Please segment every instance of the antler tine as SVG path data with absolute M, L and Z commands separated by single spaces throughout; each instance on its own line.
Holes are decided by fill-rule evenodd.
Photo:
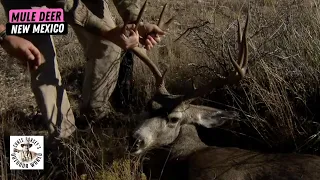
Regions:
M 146 0 L 143 5 L 139 12 L 136 22 L 136 28 L 135 29 L 137 30 L 142 18 L 142 16 L 145 10 L 146 6 L 148 0 Z
M 163 8 L 158 21 L 158 27 L 160 27 L 160 29 L 168 29 L 168 27 L 174 19 L 176 17 L 171 17 L 167 22 L 163 22 L 163 16 L 167 6 L 167 3 L 166 3 Z
M 163 22 L 162 23 L 163 19 L 163 16 L 167 6 L 167 3 L 166 3 L 163 8 L 160 15 L 158 22 L 157 26 L 158 24 L 159 28 L 161 26 Z
M 236 71 L 237 72 L 239 73 L 241 77 L 245 75 L 241 72 L 243 72 L 241 68 L 233 58 L 231 54 L 231 51 L 229 45 L 228 47 L 228 54 L 231 62 Z M 240 53 L 239 55 L 240 59 L 239 57 L 238 62 L 242 63 L 243 61 L 243 53 Z M 240 51 L 243 51 L 242 48 L 243 47 L 241 42 L 240 47 L 241 47 Z
M 168 28 L 171 23 L 175 18 L 176 17 L 171 17 L 167 22 L 162 24 L 163 25 L 158 26 L 162 29 L 168 29 Z
M 241 29 L 240 21 L 238 17 L 237 21 L 238 29 L 238 43 L 239 47 L 243 46 L 242 45 L 242 39 L 243 41 L 242 34 L 243 36 Z M 243 54 L 243 50 L 241 47 L 240 50 L 238 57 L 238 59 L 237 63 L 238 63 L 241 68 L 243 63 L 242 60 L 241 62 L 242 58 L 241 55 Z M 229 57 L 231 57 L 230 55 L 229 53 Z
M 250 18 L 249 7 L 248 9 L 246 23 L 244 29 L 244 33 L 242 39 L 243 40 L 242 43 L 243 41 L 245 51 L 244 52 L 244 63 L 242 64 L 242 68 L 245 73 L 248 67 L 248 45 L 247 38 L 248 26 Z
M 238 33 L 238 43 L 241 43 L 242 39 L 242 32 L 239 18 L 237 19 Z
M 238 71 L 240 78 L 240 79 L 244 78 L 247 69 L 248 63 L 248 52 L 247 35 L 249 18 L 249 9 L 246 20 L 246 23 L 244 28 L 244 32 L 242 35 L 240 25 L 239 19 L 238 22 L 238 32 L 239 48 L 238 63 L 236 63 L 231 54 L 230 48 L 228 46 L 228 51 L 231 62 L 233 65 L 237 73 Z

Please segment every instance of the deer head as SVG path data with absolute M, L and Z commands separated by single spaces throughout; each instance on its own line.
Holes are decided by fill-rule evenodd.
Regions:
M 164 76 L 157 67 L 150 59 L 141 48 L 136 48 L 132 50 L 149 68 L 155 77 L 157 90 L 154 97 L 149 101 L 151 118 L 147 119 L 138 127 L 133 136 L 136 140 L 135 147 L 136 148 L 135 155 L 157 146 L 167 145 L 173 142 L 179 134 L 181 125 L 186 124 L 197 124 L 209 128 L 220 126 L 228 120 L 238 117 L 238 113 L 231 111 L 226 111 L 210 107 L 190 104 L 194 99 L 210 91 L 214 88 L 218 88 L 228 84 L 233 84 L 238 82 L 243 79 L 246 73 L 248 65 L 248 56 L 247 33 L 249 18 L 249 9 L 247 17 L 243 35 L 242 35 L 239 19 L 238 22 L 238 35 L 239 51 L 238 60 L 236 61 L 232 58 L 230 49 L 228 49 L 230 60 L 235 70 L 230 73 L 228 77 L 219 76 L 203 87 L 200 87 L 192 93 L 185 95 L 173 95 L 168 92 L 165 86 Z M 170 19 L 167 23 L 163 23 L 163 13 L 166 7 L 164 5 L 158 24 L 161 29 L 166 29 L 173 18 Z M 138 23 L 144 10 L 146 2 L 139 14 Z

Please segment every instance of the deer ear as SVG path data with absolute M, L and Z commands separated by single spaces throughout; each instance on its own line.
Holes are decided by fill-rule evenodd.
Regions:
M 197 119 L 196 122 L 198 124 L 203 126 L 207 128 L 211 128 L 218 127 L 222 125 L 229 120 L 232 120 L 238 117 L 238 113 L 233 111 L 225 111 L 216 109 L 214 112 L 199 114 Z

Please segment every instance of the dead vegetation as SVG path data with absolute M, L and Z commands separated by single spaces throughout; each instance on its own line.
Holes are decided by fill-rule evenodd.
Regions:
M 221 108 L 235 109 L 241 113 L 242 118 L 241 122 L 235 122 L 227 129 L 217 129 L 208 137 L 211 143 L 223 146 L 234 146 L 276 152 L 295 152 L 319 154 L 320 137 L 319 110 L 320 24 L 320 13 L 318 1 L 306 0 L 266 0 L 262 1 L 250 1 L 251 24 L 248 29 L 250 68 L 246 79 L 242 81 L 240 85 L 218 89 L 207 95 L 199 102 Z M 224 68 L 231 68 L 231 64 L 223 60 L 228 58 L 227 49 L 229 45 L 233 55 L 236 55 L 236 20 L 240 16 L 243 21 L 248 7 L 248 0 L 235 1 L 227 0 L 183 0 L 169 3 L 168 17 L 175 15 L 179 17 L 170 28 L 169 33 L 160 45 L 152 50 L 150 56 L 160 67 L 162 71 L 168 69 L 166 83 L 169 91 L 173 93 L 184 93 L 192 89 L 194 83 L 196 87 L 201 83 L 205 83 L 218 73 L 224 73 Z M 9 148 L 2 148 L 1 163 L 2 172 L 1 179 L 25 179 L 29 177 L 80 179 L 143 179 L 138 158 L 131 157 L 128 153 L 127 137 L 135 124 L 135 119 L 132 114 L 126 114 L 102 125 L 94 128 L 89 132 L 77 135 L 73 141 L 67 142 L 68 150 L 58 159 L 48 159 L 46 163 L 46 171 L 37 171 L 29 172 L 19 171 L 9 172 L 9 161 L 5 155 Z M 45 129 L 39 125 L 40 120 L 37 114 L 37 108 L 31 91 L 28 73 L 1 49 L 0 54 L 0 115 L 3 140 L 7 142 L 9 134 L 27 134 Z M 69 34 L 65 36 L 54 36 L 60 69 L 74 109 L 77 114 L 84 60 L 80 45 L 71 29 Z M 146 66 L 137 59 L 135 63 L 134 78 L 135 82 L 134 92 L 135 100 L 132 106 L 133 112 L 137 113 L 142 111 L 153 91 L 153 77 Z M 150 0 L 145 16 L 145 20 L 156 22 L 161 6 L 165 4 L 167 0 Z M 1 18 L 3 12 L 1 8 Z M 6 21 L 1 19 L 1 23 Z

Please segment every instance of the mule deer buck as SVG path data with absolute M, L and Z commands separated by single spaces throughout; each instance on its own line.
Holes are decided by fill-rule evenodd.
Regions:
M 199 125 L 208 128 L 214 128 L 222 125 L 226 122 L 238 118 L 238 113 L 231 111 L 226 111 L 210 107 L 194 105 L 190 103 L 198 96 L 215 87 L 221 87 L 228 84 L 236 83 L 245 76 L 248 64 L 248 54 L 247 35 L 249 19 L 249 10 L 243 34 L 240 29 L 240 24 L 238 20 L 239 58 L 237 61 L 233 60 L 229 50 L 230 60 L 236 70 L 227 77 L 219 77 L 205 87 L 200 88 L 189 95 L 172 95 L 166 90 L 163 76 L 158 69 L 149 58 L 142 57 L 156 78 L 157 92 L 151 101 L 151 117 L 147 119 L 138 127 L 133 136 L 136 140 L 134 154 L 139 155 L 143 154 L 151 150 L 165 146 L 171 146 L 170 150 L 170 160 L 174 165 L 168 169 L 168 179 L 181 179 L 200 180 L 223 179 L 227 180 L 238 179 L 240 180 L 253 179 L 261 180 L 266 179 L 293 179 L 316 180 L 320 179 L 320 157 L 311 155 L 293 154 L 269 154 L 236 148 L 223 148 L 205 145 L 199 138 L 196 128 Z

